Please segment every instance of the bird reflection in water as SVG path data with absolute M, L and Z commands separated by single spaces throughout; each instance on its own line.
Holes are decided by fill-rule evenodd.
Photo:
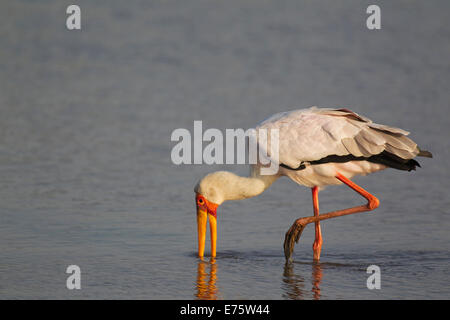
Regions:
M 198 263 L 197 277 L 196 286 L 196 291 L 195 298 L 202 300 L 217 300 L 219 297 L 219 293 L 218 288 L 216 284 L 217 278 L 217 264 L 215 259 L 212 257 L 209 261 L 201 260 Z
M 305 279 L 301 275 L 294 273 L 294 263 L 289 262 L 284 265 L 283 279 L 285 292 L 282 297 L 289 299 L 300 300 L 308 298 L 308 289 L 305 289 Z M 323 275 L 322 268 L 319 262 L 314 262 L 312 265 L 312 275 L 311 282 L 312 286 L 311 291 L 313 294 L 313 299 L 319 300 L 321 296 L 320 285 Z
M 312 286 L 313 297 L 315 300 L 319 300 L 321 295 L 320 292 L 320 284 L 323 276 L 321 267 L 320 262 L 313 262 L 312 269 L 312 282 L 313 288 Z

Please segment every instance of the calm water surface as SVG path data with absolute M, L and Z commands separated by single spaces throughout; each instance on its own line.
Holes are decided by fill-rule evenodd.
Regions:
M 448 161 L 450 146 L 450 90 L 450 33 L 448 1 L 410 1 L 382 2 L 382 30 L 370 31 L 365 28 L 366 4 L 359 1 L 212 1 L 131 1 L 78 1 L 82 11 L 82 31 L 65 30 L 65 5 L 59 1 L 13 1 L 0 3 L 0 298 L 5 299 L 132 299 L 450 299 L 450 165 Z M 295 250 L 294 263 L 285 267 L 282 246 L 284 234 L 296 218 L 313 214 L 309 190 L 283 178 L 258 198 L 223 204 L 218 211 L 218 255 L 216 261 L 200 261 L 196 256 L 196 230 L 193 186 L 205 173 L 221 169 L 246 174 L 246 166 L 172 165 L 170 133 L 178 127 L 192 130 L 193 120 L 203 120 L 203 128 L 250 128 L 273 113 L 312 105 L 348 107 L 379 122 L 410 130 L 412 138 L 435 155 L 434 159 L 421 159 L 422 168 L 412 173 L 389 170 L 355 180 L 382 200 L 377 211 L 322 222 L 324 241 L 321 264 L 312 264 L 313 228 L 308 226 Z M 322 212 L 361 204 L 361 199 L 345 187 L 331 187 L 320 193 Z M 82 268 L 82 290 L 66 290 L 66 268 L 73 263 Z M 373 263 L 381 268 L 381 290 L 368 290 L 366 268 Z

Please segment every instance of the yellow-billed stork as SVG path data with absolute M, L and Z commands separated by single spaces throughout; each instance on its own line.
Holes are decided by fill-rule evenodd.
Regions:
M 271 175 L 260 175 L 261 164 L 251 165 L 250 176 L 241 177 L 227 171 L 220 171 L 208 174 L 195 185 L 198 233 L 198 256 L 203 257 L 204 253 L 207 219 L 210 223 L 211 243 L 211 256 L 216 257 L 217 223 L 217 209 L 224 201 L 245 199 L 259 195 L 281 176 L 287 176 L 297 183 L 312 188 L 313 208 L 314 216 L 297 219 L 286 234 L 284 248 L 286 259 L 290 259 L 295 241 L 297 242 L 304 227 L 309 223 L 315 222 L 315 240 L 313 244 L 314 259 L 319 260 L 323 241 L 320 226 L 321 220 L 349 214 L 373 210 L 379 206 L 379 199 L 354 183 L 350 179 L 357 175 L 365 175 L 388 168 L 410 171 L 421 165 L 413 158 L 417 156 L 432 157 L 430 152 L 419 149 L 416 143 L 406 136 L 410 133 L 401 129 L 374 123 L 369 119 L 347 109 L 312 108 L 279 113 L 272 116 L 257 126 L 255 130 L 266 129 L 278 129 L 279 137 L 278 173 Z M 318 191 L 325 186 L 345 184 L 368 200 L 368 204 L 319 215 Z

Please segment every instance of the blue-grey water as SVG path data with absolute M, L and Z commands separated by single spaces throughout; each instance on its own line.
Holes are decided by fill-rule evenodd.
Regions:
M 81 8 L 81 31 L 66 30 L 66 1 L 2 1 L 0 5 L 0 299 L 424 299 L 450 299 L 450 138 L 450 3 L 446 1 L 257 1 L 75 1 Z M 418 159 L 422 166 L 415 172 L 388 170 L 355 180 L 382 201 L 377 210 L 322 222 L 324 241 L 321 264 L 312 264 L 313 227 L 307 227 L 294 251 L 294 263 L 285 267 L 282 246 L 284 234 L 297 217 L 312 215 L 311 192 L 283 177 L 258 198 L 224 203 L 218 210 L 218 257 L 213 263 L 196 258 L 196 229 L 193 186 L 204 175 L 220 168 L 244 174 L 249 170 L 244 165 L 174 165 L 171 161 L 171 132 L 178 127 L 193 130 L 193 120 L 202 120 L 204 128 L 249 128 L 274 113 L 313 105 L 347 107 L 378 122 L 407 129 L 422 148 L 433 151 L 434 159 Z M 331 187 L 320 193 L 321 212 L 359 205 L 361 198 L 344 186 Z M 381 7 L 382 30 L 369 31 L 366 27 L 366 7 L 374 2 Z M 66 289 L 66 267 L 75 264 L 81 268 L 81 290 Z M 381 267 L 381 289 L 369 290 L 366 285 L 368 265 Z

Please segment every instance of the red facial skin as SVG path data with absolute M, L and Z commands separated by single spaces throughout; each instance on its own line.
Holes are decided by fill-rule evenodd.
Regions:
M 200 210 L 205 211 L 213 216 L 217 219 L 217 209 L 218 205 L 209 201 L 203 196 L 199 194 L 197 194 L 196 197 L 196 203 L 197 209 L 202 209 Z

